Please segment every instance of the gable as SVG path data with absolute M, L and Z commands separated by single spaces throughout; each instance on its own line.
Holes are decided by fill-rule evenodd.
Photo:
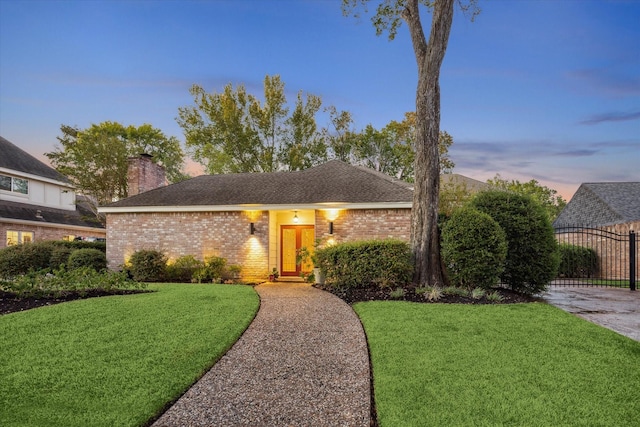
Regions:
M 640 220 L 640 182 L 615 182 L 613 183 L 588 183 L 582 184 L 565 208 L 554 222 L 555 227 L 570 225 L 599 226 L 625 223 Z
M 68 179 L 54 169 L 32 156 L 1 136 L 0 139 L 0 168 L 11 170 L 50 179 L 64 183 L 69 183 Z

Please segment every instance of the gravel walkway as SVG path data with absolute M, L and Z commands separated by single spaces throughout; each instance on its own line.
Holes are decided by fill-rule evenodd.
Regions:
M 261 284 L 255 288 L 261 299 L 261 306 L 255 319 L 240 339 L 217 364 L 177 401 L 153 426 L 236 426 L 240 425 L 263 426 L 370 426 L 370 377 L 368 353 L 364 332 L 358 318 L 348 305 L 333 295 L 301 283 Z

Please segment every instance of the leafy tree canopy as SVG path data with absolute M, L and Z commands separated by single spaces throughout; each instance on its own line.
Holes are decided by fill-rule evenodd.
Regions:
M 153 156 L 156 161 L 165 167 L 169 181 L 176 182 L 186 178 L 182 171 L 184 155 L 179 142 L 175 137 L 168 137 L 161 131 L 147 124 L 137 127 L 131 125 L 126 127 L 120 123 L 107 121 L 82 130 L 77 128 L 65 125 L 61 126 L 61 136 L 57 137 L 59 143 L 51 153 L 45 153 L 55 169 L 70 179 L 79 192 L 95 200 L 96 205 L 109 203 L 127 196 L 127 158 L 145 153 Z
M 202 87 L 195 85 L 190 90 L 196 105 L 179 108 L 178 124 L 184 129 L 187 147 L 195 160 L 203 164 L 207 173 L 266 172 L 303 169 L 326 160 L 327 149 L 322 130 L 318 129 L 316 117 L 322 106 L 321 97 L 299 91 L 291 114 L 285 93 L 285 86 L 280 77 L 267 75 L 264 80 L 263 102 L 256 96 L 247 92 L 243 84 L 234 88 L 230 83 L 220 92 L 207 93 Z M 334 108 L 334 114 L 340 115 Z
M 564 208 L 567 203 L 562 196 L 558 195 L 556 190 L 547 187 L 540 184 L 537 180 L 533 179 L 527 182 L 523 183 L 517 180 L 511 180 L 503 179 L 498 173 L 494 178 L 487 180 L 487 183 L 496 188 L 502 190 L 530 196 L 543 207 L 550 221 L 553 222 Z

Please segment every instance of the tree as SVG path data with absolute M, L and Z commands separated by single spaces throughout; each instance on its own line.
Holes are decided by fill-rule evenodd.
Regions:
M 290 115 L 283 82 L 278 75 L 272 76 L 267 75 L 264 80 L 263 103 L 254 95 L 248 93 L 242 84 L 235 88 L 230 84 L 226 85 L 221 93 L 207 93 L 201 86 L 195 85 L 190 90 L 196 105 L 179 108 L 178 124 L 184 129 L 187 148 L 192 151 L 193 158 L 204 166 L 207 173 L 270 172 L 281 170 L 299 170 L 320 163 L 326 159 L 327 148 L 322 136 L 324 132 L 317 127 L 316 116 L 322 105 L 321 98 L 315 95 L 298 92 L 293 111 Z
M 440 239 L 437 225 L 439 198 L 439 177 L 440 171 L 438 146 L 440 119 L 440 96 L 439 81 L 440 69 L 445 55 L 453 17 L 453 0 L 421 1 L 431 8 L 433 12 L 430 35 L 427 41 L 421 24 L 419 0 L 383 0 L 378 5 L 376 14 L 372 19 L 378 35 L 388 30 L 389 40 L 394 38 L 402 21 L 408 25 L 418 69 L 418 81 L 416 93 L 415 183 L 412 210 L 411 245 L 415 261 L 414 282 L 420 285 L 441 285 L 446 282 L 440 254 Z M 367 0 L 343 0 L 343 13 L 349 14 L 360 4 L 366 5 Z M 473 9 L 474 16 L 477 12 L 476 0 L 470 0 L 464 9 Z
M 530 196 L 543 207 L 550 221 L 553 222 L 564 208 L 567 203 L 562 196 L 558 195 L 556 190 L 550 188 L 542 185 L 538 181 L 533 179 L 525 183 L 515 180 L 510 180 L 503 179 L 498 173 L 494 178 L 487 180 L 487 183 L 497 189 L 514 192 L 520 194 Z
M 53 152 L 45 153 L 56 170 L 69 178 L 79 192 L 95 202 L 92 207 L 97 214 L 97 206 L 109 203 L 127 196 L 127 158 L 143 153 L 152 155 L 156 161 L 165 167 L 169 181 L 176 182 L 186 178 L 182 171 L 184 156 L 179 141 L 174 137 L 168 137 L 147 123 L 139 127 L 131 126 L 126 127 L 116 122 L 107 121 L 83 130 L 65 125 L 61 126 L 62 135 L 57 137 L 59 144 L 55 147 Z
M 380 130 L 375 129 L 372 125 L 367 125 L 362 132 L 353 135 L 351 163 L 359 164 L 408 182 L 413 182 L 414 178 L 415 151 L 416 117 L 415 112 L 407 112 L 404 119 L 400 122 L 393 120 Z M 450 173 L 455 165 L 448 155 L 448 149 L 453 143 L 453 138 L 446 131 L 441 131 L 439 135 L 438 148 L 439 153 L 440 173 Z

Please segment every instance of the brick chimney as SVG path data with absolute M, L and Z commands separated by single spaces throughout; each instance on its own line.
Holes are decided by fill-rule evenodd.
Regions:
M 128 159 L 128 196 L 132 196 L 167 185 L 165 170 L 163 166 L 159 165 L 153 161 L 153 156 L 146 154 L 141 154 L 136 157 L 132 157 Z

